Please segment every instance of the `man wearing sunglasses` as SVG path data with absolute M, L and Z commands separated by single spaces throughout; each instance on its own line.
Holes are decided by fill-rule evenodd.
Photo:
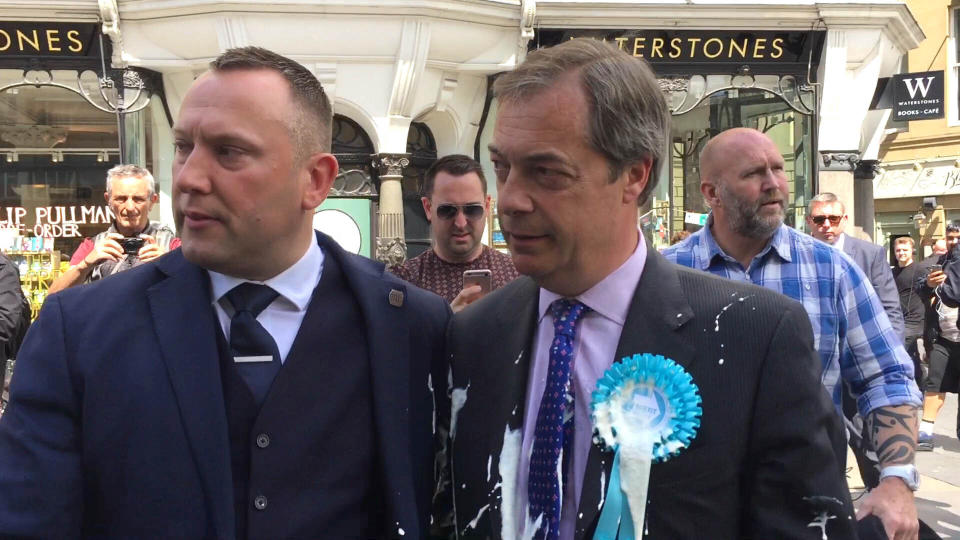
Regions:
M 456 313 L 485 294 L 517 278 L 518 274 L 510 257 L 481 243 L 491 200 L 486 191 L 486 184 L 480 164 L 466 155 L 448 155 L 435 162 L 425 173 L 421 199 L 425 213 L 431 224 L 432 248 L 391 270 L 395 275 L 446 299 Z M 490 270 L 490 286 L 487 290 L 479 285 L 463 286 L 463 273 L 468 270 Z
M 848 220 L 843 203 L 833 193 L 825 192 L 812 198 L 808 205 L 806 220 L 812 236 L 841 250 L 854 260 L 860 268 L 866 274 L 880 299 L 891 324 L 896 332 L 902 337 L 904 333 L 904 324 L 897 291 L 890 265 L 884 247 L 850 236 L 844 232 Z

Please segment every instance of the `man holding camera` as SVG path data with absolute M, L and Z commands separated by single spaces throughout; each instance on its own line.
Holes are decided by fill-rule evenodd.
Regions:
M 148 170 L 135 165 L 118 165 L 108 171 L 104 196 L 114 216 L 114 222 L 108 229 L 91 238 L 85 239 L 71 257 L 71 267 L 51 284 L 49 292 L 53 293 L 80 284 L 92 282 L 150 261 L 179 246 L 180 242 L 173 231 L 165 226 L 149 220 L 149 212 L 158 199 L 154 178 Z

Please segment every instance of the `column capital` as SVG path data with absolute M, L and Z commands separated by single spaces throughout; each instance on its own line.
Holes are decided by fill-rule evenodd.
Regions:
M 381 153 L 373 156 L 372 163 L 377 169 L 381 177 L 386 176 L 398 177 L 402 176 L 404 168 L 409 165 L 409 158 L 410 154 L 404 153 Z

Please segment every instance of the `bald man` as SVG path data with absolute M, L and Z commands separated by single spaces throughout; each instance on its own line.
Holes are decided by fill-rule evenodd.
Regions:
M 735 280 L 749 282 L 780 292 L 802 303 L 813 327 L 815 345 L 823 363 L 822 382 L 840 411 L 842 379 L 853 391 L 881 466 L 880 483 L 859 506 L 858 519 L 872 514 L 879 518 L 890 538 L 917 538 L 918 523 L 913 494 L 919 479 L 913 464 L 916 440 L 916 409 L 921 403 L 921 395 L 914 381 L 913 365 L 868 279 L 852 260 L 835 249 L 783 224 L 789 193 L 783 159 L 775 144 L 762 132 L 740 127 L 719 134 L 706 145 L 700 157 L 701 192 L 712 209 L 707 226 L 662 253 L 671 261 Z

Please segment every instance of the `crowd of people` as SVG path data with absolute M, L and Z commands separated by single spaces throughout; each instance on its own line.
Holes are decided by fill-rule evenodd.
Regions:
M 0 433 L 0 535 L 17 537 L 196 538 L 593 538 L 614 505 L 613 533 L 673 539 L 810 538 L 814 527 L 826 538 L 918 538 L 916 450 L 924 450 L 945 392 L 957 392 L 959 365 L 960 226 L 948 226 L 944 255 L 914 263 L 912 240 L 896 240 L 897 268 L 891 270 L 882 249 L 847 234 L 843 200 L 821 193 L 806 208 L 812 237 L 784 224 L 789 194 L 784 160 L 773 141 L 760 131 L 740 127 L 714 135 L 700 155 L 701 193 L 712 210 L 706 226 L 659 252 L 646 244 L 636 215 L 655 187 L 670 130 L 667 104 L 649 65 L 601 41 L 578 39 L 537 51 L 492 84 L 500 108 L 488 149 L 496 176 L 498 216 L 511 255 L 503 255 L 480 242 L 492 203 L 481 166 L 467 155 L 441 157 L 425 174 L 421 203 L 431 226 L 432 248 L 394 268 L 346 252 L 312 225 L 313 210 L 325 200 L 339 169 L 331 150 L 331 105 L 315 75 L 295 61 L 254 46 L 227 50 L 187 90 L 174 127 L 173 206 L 179 239 L 147 216 L 158 195 L 149 171 L 126 165 L 109 171 L 104 197 L 117 218 L 109 229 L 82 244 L 22 344 Z M 667 358 L 695 384 L 700 411 L 695 435 L 668 460 L 650 467 L 643 523 L 633 524 L 609 495 L 620 452 L 594 436 L 596 383 L 616 362 L 636 354 Z M 848 434 L 869 492 L 854 510 L 845 476 Z

